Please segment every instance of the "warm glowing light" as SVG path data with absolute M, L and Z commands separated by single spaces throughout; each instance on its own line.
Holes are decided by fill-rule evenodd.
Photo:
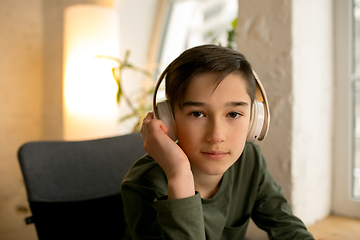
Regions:
M 65 10 L 64 35 L 64 139 L 69 140 L 76 140 L 108 136 L 116 134 L 118 119 L 118 107 L 116 103 L 116 93 L 117 89 L 116 84 L 112 76 L 111 68 L 117 65 L 113 60 L 96 57 L 100 55 L 110 56 L 119 58 L 119 22 L 117 14 L 113 9 L 96 5 L 88 5 L 82 4 L 71 6 Z

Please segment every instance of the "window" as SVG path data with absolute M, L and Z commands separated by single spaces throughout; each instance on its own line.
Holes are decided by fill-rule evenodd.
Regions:
M 353 116 L 354 121 L 353 126 L 353 151 L 352 174 L 353 172 L 352 181 L 352 197 L 360 200 L 360 0 L 354 0 L 352 15 L 353 19 L 353 32 L 352 36 L 353 40 L 353 54 L 352 59 L 353 63 L 352 72 L 352 85 L 353 107 Z
M 186 49 L 199 45 L 213 42 L 220 43 L 225 46 L 227 41 L 227 30 L 232 27 L 232 23 L 237 16 L 238 9 L 237 0 L 170 0 L 167 4 L 167 9 L 162 32 L 160 46 L 158 52 L 157 61 L 160 65 L 159 71 L 154 74 L 154 81 L 156 81 L 160 74 L 165 68 L 166 66 Z M 165 99 L 165 93 L 160 90 L 158 95 L 160 99 Z M 160 89 L 164 89 L 162 86 Z
M 360 70 L 360 20 L 359 16 L 360 0 L 334 0 L 335 51 L 334 60 L 335 79 L 334 126 L 334 174 L 333 209 L 333 213 L 336 214 L 359 218 L 360 216 L 360 191 L 359 187 L 360 151 Z
M 162 39 L 164 40 L 161 46 L 160 46 L 158 62 L 166 65 L 168 64 L 186 49 L 201 44 L 210 43 L 216 38 L 222 45 L 226 45 L 227 37 L 226 32 L 231 26 L 232 21 L 237 17 L 237 0 L 209 0 L 205 1 L 199 0 L 173 0 L 169 1 L 167 19 L 164 21 L 168 23 L 164 28 Z

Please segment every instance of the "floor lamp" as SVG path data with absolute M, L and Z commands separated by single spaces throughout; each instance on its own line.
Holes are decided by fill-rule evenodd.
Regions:
M 118 107 L 116 103 L 116 95 L 117 87 L 112 75 L 112 68 L 116 66 L 116 62 L 108 59 L 99 57 L 99 55 L 108 56 L 119 58 L 119 19 L 115 9 L 93 4 L 80 4 L 78 5 L 73 5 L 65 9 L 64 18 L 64 85 L 63 121 L 64 137 L 65 140 L 83 140 L 115 135 L 118 127 Z

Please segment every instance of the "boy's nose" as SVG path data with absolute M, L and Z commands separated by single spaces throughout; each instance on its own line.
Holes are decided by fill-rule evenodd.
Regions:
M 224 142 L 226 139 L 226 133 L 224 124 L 220 121 L 222 120 L 212 120 L 209 125 L 208 133 L 207 137 L 207 141 L 211 142 L 212 143 L 217 143 Z

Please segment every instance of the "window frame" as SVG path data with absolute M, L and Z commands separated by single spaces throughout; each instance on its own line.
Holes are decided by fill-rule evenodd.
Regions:
M 333 214 L 344 215 L 351 217 L 360 218 L 360 201 L 352 198 L 352 184 L 353 152 L 354 148 L 353 137 L 353 108 L 352 71 L 353 27 L 352 15 L 353 7 L 353 0 L 335 0 L 334 3 L 335 50 L 334 65 L 335 76 L 334 127 L 334 155 L 333 210 Z

